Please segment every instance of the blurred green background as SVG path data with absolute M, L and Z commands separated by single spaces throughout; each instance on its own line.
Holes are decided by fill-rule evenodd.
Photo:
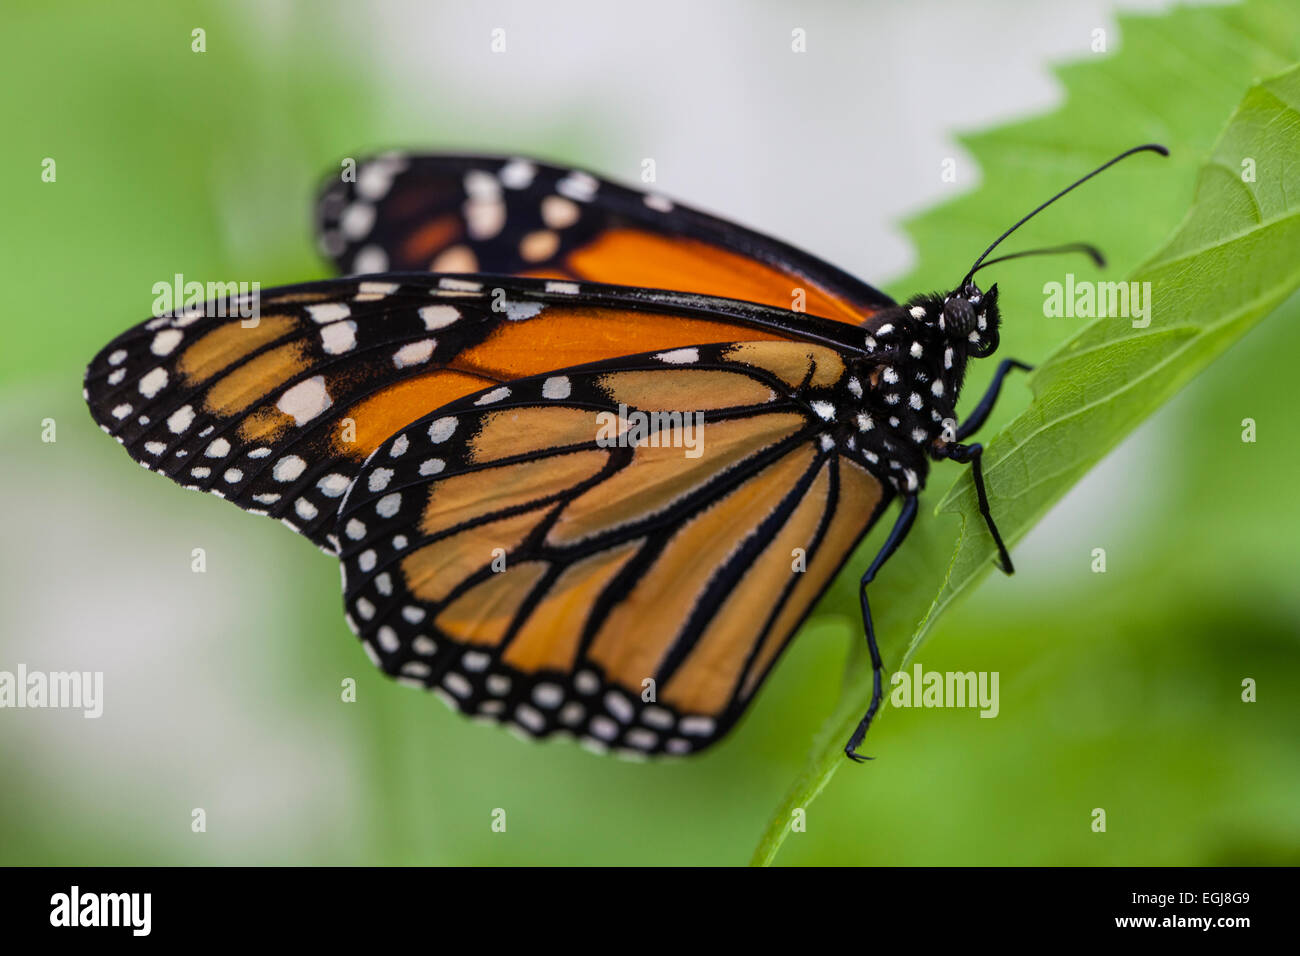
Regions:
M 104 670 L 105 716 L 93 721 L 69 711 L 0 711 L 0 862 L 38 864 L 182 863 L 743 864 L 836 699 L 849 640 L 857 640 L 850 571 L 786 655 L 740 728 L 708 755 L 687 762 L 634 764 L 594 756 L 567 742 L 529 744 L 455 716 L 434 698 L 391 684 L 369 665 L 342 619 L 336 563 L 283 529 L 144 473 L 94 427 L 80 400 L 82 367 L 104 342 L 149 313 L 153 283 L 172 277 L 285 283 L 327 275 L 309 240 L 311 194 L 340 159 L 394 146 L 536 153 L 634 179 L 641 155 L 669 157 L 660 189 L 802 243 L 901 296 L 910 247 L 889 222 L 974 186 L 973 175 L 947 186 L 936 174 L 951 132 L 1048 109 L 1060 96 L 1043 65 L 1054 56 L 1087 56 L 1093 24 L 1116 30 L 1112 3 L 1084 3 L 1067 15 L 1028 4 L 724 4 L 707 12 L 665 3 L 650 23 L 591 4 L 378 5 L 138 4 L 108 9 L 90 3 L 10 4 L 0 50 L 12 92 L 0 106 L 6 197 L 0 253 L 7 288 L 0 379 L 4 536 L 0 556 L 0 668 Z M 928 670 L 999 670 L 1002 713 L 990 721 L 969 710 L 890 710 L 871 736 L 872 765 L 841 770 L 778 857 L 787 864 L 1236 864 L 1300 862 L 1300 722 L 1297 456 L 1291 381 L 1300 343 L 1300 302 L 1293 299 L 1128 440 L 1018 548 L 1015 579 L 992 579 L 942 619 L 918 658 Z M 988 39 L 978 60 L 901 85 L 914 43 L 956 26 Z M 928 254 L 969 261 L 970 238 L 926 236 Z M 790 58 L 791 26 L 808 28 L 808 60 Z M 490 54 L 490 29 L 504 25 L 511 53 Z M 1204 119 L 1206 147 L 1228 115 L 1218 108 Z M 1143 222 L 1153 245 L 1178 222 Z M 1107 548 L 1108 573 L 1091 573 L 1092 548 Z M 343 678 L 358 680 L 358 702 L 339 702 Z M 1108 833 L 1090 831 L 1092 808 L 1107 809 Z M 1245 677 L 1259 681 L 1257 704 L 1239 699 Z M 194 547 L 207 550 L 208 573 L 190 572 Z M 193 808 L 207 811 L 207 833 L 190 832 Z M 1258 421 L 1258 442 L 1239 439 L 1245 417 Z M 57 182 L 40 181 L 43 158 L 57 160 Z M 44 418 L 57 421 L 57 443 L 40 441 Z M 1028 398 L 1022 386 L 1007 387 L 1011 412 Z M 206 53 L 191 52 L 193 28 L 206 30 Z M 1034 270 L 1002 279 L 1022 282 L 1034 302 Z M 507 810 L 507 832 L 492 832 L 493 809 Z M 1170 69 L 1164 96 L 1189 84 Z M 864 65 L 862 36 L 880 56 Z

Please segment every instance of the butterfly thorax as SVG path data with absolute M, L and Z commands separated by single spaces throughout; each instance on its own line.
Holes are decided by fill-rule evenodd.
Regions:
M 852 364 L 848 386 L 856 411 L 850 424 L 854 432 L 845 444 L 879 477 L 900 493 L 914 493 L 924 486 L 930 458 L 941 457 L 942 447 L 956 440 L 956 406 L 969 358 L 989 356 L 997 348 L 999 317 L 996 285 L 983 294 L 972 285 L 958 292 L 915 296 L 903 305 L 878 312 L 864 325 L 866 354 Z

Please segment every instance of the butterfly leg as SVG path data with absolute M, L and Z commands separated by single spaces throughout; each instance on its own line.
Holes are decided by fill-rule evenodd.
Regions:
M 1033 367 L 1016 359 L 1006 359 L 1000 363 L 987 390 L 971 413 L 956 430 L 956 440 L 961 441 L 973 434 L 985 423 L 997 400 L 1005 377 L 1013 368 L 1031 372 Z
M 983 447 L 979 442 L 968 445 L 954 443 L 943 447 L 942 456 L 959 463 L 969 463 L 972 468 L 972 476 L 977 495 L 978 507 L 996 544 L 1003 572 L 1009 575 L 1014 574 L 1014 566 L 991 514 L 986 491 L 982 467 L 982 457 Z
M 916 496 L 912 495 L 904 499 L 902 509 L 886 541 L 862 577 L 860 584 L 860 597 L 862 617 L 873 669 L 873 690 L 871 702 L 866 713 L 853 733 L 845 748 L 846 755 L 857 763 L 871 758 L 857 753 L 857 748 L 862 742 L 883 697 L 883 665 L 877 644 L 867 596 L 867 588 L 881 567 L 903 542 L 911 528 L 918 510 Z

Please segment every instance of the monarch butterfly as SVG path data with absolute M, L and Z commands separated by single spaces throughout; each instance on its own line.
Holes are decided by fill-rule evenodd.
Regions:
M 991 244 L 948 295 L 918 295 L 902 305 L 838 269 L 774 239 L 652 195 L 532 160 L 386 154 L 358 165 L 355 177 L 326 185 L 318 204 L 319 242 L 346 277 L 218 299 L 154 317 L 111 341 L 87 367 L 84 393 L 94 419 L 146 468 L 286 524 L 341 560 L 346 617 L 372 660 L 391 676 L 436 691 L 461 712 L 513 725 L 532 737 L 568 731 L 596 748 L 636 754 L 686 754 L 710 746 L 733 726 L 818 598 L 895 496 L 903 505 L 885 544 L 861 578 L 861 614 L 874 670 L 872 704 L 844 750 L 853 759 L 881 699 L 882 669 L 866 589 L 912 526 L 931 458 L 970 463 L 981 509 L 1006 573 L 1013 566 L 988 508 L 977 445 L 963 443 L 984 422 L 1015 359 L 1002 362 L 986 394 L 960 426 L 955 409 L 967 361 L 992 355 L 999 345 L 998 287 L 977 288 L 975 271 L 1012 257 L 1073 249 L 1100 255 L 1084 243 L 987 258 L 1017 227 L 1082 182 L 1148 144 L 1122 153 L 1036 208 Z M 806 312 L 790 310 L 794 289 L 806 295 Z

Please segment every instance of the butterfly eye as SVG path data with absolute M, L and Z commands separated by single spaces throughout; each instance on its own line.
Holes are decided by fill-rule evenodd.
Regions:
M 959 296 L 954 296 L 947 301 L 944 306 L 945 325 L 955 337 L 965 337 L 975 328 L 976 317 L 974 308 L 966 298 Z

